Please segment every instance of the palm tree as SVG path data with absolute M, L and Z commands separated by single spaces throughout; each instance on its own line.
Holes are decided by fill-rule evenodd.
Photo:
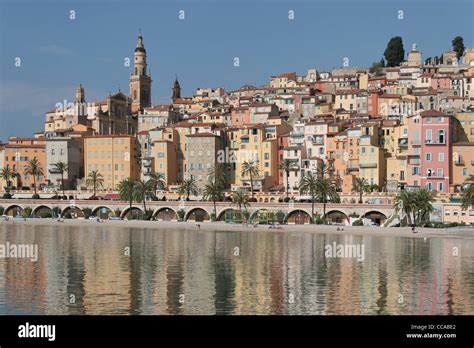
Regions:
M 210 200 L 213 202 L 214 210 L 214 217 L 217 219 L 216 201 L 223 199 L 223 193 L 222 186 L 219 184 L 215 182 L 209 182 L 209 183 L 205 185 L 203 197 L 205 199 Z
M 306 173 L 308 174 L 305 174 L 299 184 L 298 191 L 299 189 L 300 194 L 304 195 L 307 194 L 311 197 L 311 204 L 312 202 L 311 210 L 312 214 L 311 215 L 311 221 L 313 224 L 314 216 L 314 205 L 318 192 L 318 178 L 310 172 Z
M 24 172 L 25 175 L 30 175 L 33 177 L 34 185 L 34 193 L 36 196 L 37 192 L 37 188 L 36 181 L 37 177 L 44 175 L 44 173 L 43 169 L 41 165 L 36 157 L 29 161 L 25 167 Z
M 359 193 L 359 204 L 361 204 L 363 203 L 362 196 L 364 195 L 362 194 L 370 191 L 370 186 L 366 178 L 357 178 L 356 179 L 353 183 L 353 189 L 354 191 Z
M 63 162 L 58 162 L 54 164 L 53 165 L 55 170 L 61 173 L 61 184 L 63 195 L 63 196 L 65 195 L 64 180 L 64 172 L 68 170 L 68 164 L 67 164 Z
M 465 210 L 472 206 L 474 206 L 474 175 L 472 175 L 467 179 L 466 179 L 463 186 L 462 201 L 462 209 Z
M 197 185 L 195 179 L 191 177 L 192 178 L 186 179 L 181 183 L 181 184 L 178 190 L 180 196 L 186 195 L 185 196 L 187 201 L 189 201 L 189 197 L 191 193 L 192 194 L 196 196 L 198 194 L 198 190 Z
M 149 174 L 150 179 L 148 179 L 152 182 L 153 192 L 154 196 L 156 193 L 156 192 L 158 189 L 163 190 L 166 188 L 166 184 L 165 175 L 162 173 L 153 172 Z
M 215 163 L 210 169 L 208 175 L 208 181 L 211 182 L 217 183 L 219 185 L 224 189 L 226 188 L 227 182 L 227 175 L 226 164 L 220 163 Z
M 326 205 L 328 200 L 335 203 L 340 201 L 339 195 L 337 191 L 337 186 L 334 180 L 329 178 L 323 177 L 322 178 L 318 178 L 317 183 L 317 193 L 316 197 L 318 201 L 323 203 L 323 221 L 326 217 Z
M 89 172 L 88 176 L 86 180 L 86 186 L 88 187 L 92 187 L 93 189 L 93 197 L 97 196 L 96 195 L 96 191 L 99 187 L 103 187 L 103 184 L 104 180 L 102 174 L 100 174 L 98 170 L 94 170 L 94 171 Z
M 127 179 L 120 181 L 119 185 L 118 186 L 119 190 L 120 198 L 123 201 L 128 201 L 130 206 L 130 210 L 131 210 L 133 202 L 135 195 L 135 188 L 136 182 L 131 178 L 127 178 Z
M 408 224 L 415 223 L 415 217 L 413 217 L 413 223 L 410 214 L 415 211 L 416 207 L 415 194 L 411 191 L 403 190 L 397 194 L 394 200 L 394 207 L 397 213 L 402 212 L 406 215 L 408 220 Z
M 13 171 L 6 167 L 5 167 L 1 170 L 0 175 L 0 177 L 4 180 L 5 180 L 7 186 L 6 187 L 6 191 L 9 192 L 10 185 L 11 181 L 10 180 L 14 178 L 16 175 Z
M 418 213 L 417 220 L 418 222 L 422 222 L 427 214 L 431 213 L 433 210 L 433 206 L 432 204 L 435 200 L 436 192 L 425 189 L 420 189 L 415 192 L 415 203 L 416 209 Z
M 280 170 L 282 170 L 285 172 L 286 176 L 286 196 L 288 199 L 289 195 L 288 193 L 289 185 L 289 176 L 290 172 L 294 169 L 294 161 L 293 161 L 289 159 L 284 159 L 284 160 L 280 165 Z
M 333 169 L 332 167 L 327 164 L 328 163 L 323 160 L 317 162 L 316 175 L 319 179 L 320 178 L 332 177 Z
M 259 161 L 257 160 L 258 161 L 249 160 L 251 161 L 247 161 L 243 162 L 241 172 L 241 176 L 244 177 L 248 175 L 250 179 L 251 192 L 252 198 L 254 198 L 253 183 L 253 177 L 257 176 L 259 175 L 259 171 L 258 167 Z
M 233 204 L 238 206 L 239 211 L 242 212 L 242 208 L 243 206 L 245 210 L 250 205 L 249 201 L 246 195 L 241 189 L 234 191 L 232 195 L 232 200 Z
M 133 195 L 136 201 L 141 202 L 139 201 L 143 202 L 144 212 L 145 215 L 147 211 L 146 208 L 146 199 L 153 191 L 153 182 L 150 180 L 146 181 L 142 180 L 139 180 L 135 182 L 134 189 L 134 193 Z

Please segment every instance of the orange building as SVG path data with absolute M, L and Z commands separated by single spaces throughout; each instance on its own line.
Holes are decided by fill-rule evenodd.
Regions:
M 140 179 L 139 146 L 138 141 L 136 137 L 131 135 L 101 135 L 85 137 L 85 152 L 84 156 L 85 166 L 85 173 L 86 179 L 90 172 L 97 170 L 103 176 L 103 188 L 108 190 L 115 189 L 120 181 L 130 177 L 135 180 Z
M 452 162 L 453 162 L 451 166 L 452 170 L 452 175 L 451 192 L 457 193 L 462 191 L 462 187 L 464 182 L 474 173 L 474 142 L 458 142 L 452 144 Z
M 4 166 L 17 174 L 16 179 L 12 180 L 12 186 L 17 189 L 30 189 L 34 188 L 34 178 L 30 175 L 25 174 L 25 169 L 29 161 L 37 157 L 40 166 L 46 175 L 46 147 L 45 138 L 39 136 L 35 138 L 28 138 L 10 137 L 8 144 L 5 145 L 4 152 Z M 37 187 L 40 188 L 45 184 L 45 175 L 41 175 L 36 178 Z

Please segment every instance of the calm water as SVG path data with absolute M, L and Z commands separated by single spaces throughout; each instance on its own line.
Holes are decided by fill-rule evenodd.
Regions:
M 443 239 L 439 238 L 420 239 L 385 237 L 254 231 L 236 232 L 214 232 L 119 228 L 103 226 L 77 227 L 58 226 L 50 227 L 0 224 L 0 243 L 39 244 L 39 258 L 36 263 L 26 259 L 0 259 L 0 314 L 462 314 L 474 314 L 474 239 L 460 238 Z M 355 259 L 325 258 L 324 245 L 335 242 L 340 243 L 352 243 L 365 245 L 365 261 L 359 262 Z M 452 256 L 453 247 L 459 247 L 459 256 Z M 71 295 L 75 296 L 75 303 L 70 303 Z M 124 254 L 130 248 L 130 257 Z M 398 303 L 402 295 L 404 303 Z M 235 256 L 237 246 L 240 254 Z

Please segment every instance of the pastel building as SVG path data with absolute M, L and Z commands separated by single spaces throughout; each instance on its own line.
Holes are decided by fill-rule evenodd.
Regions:
M 452 177 L 451 192 L 456 193 L 461 192 L 463 188 L 463 183 L 468 179 L 470 175 L 474 174 L 474 142 L 458 142 L 452 144 L 452 165 L 451 163 L 452 171 Z
M 12 180 L 12 185 L 17 188 L 34 189 L 34 178 L 30 175 L 24 173 L 26 167 L 29 161 L 35 158 L 38 160 L 40 166 L 45 174 L 47 170 L 45 138 L 42 137 L 30 138 L 9 137 L 9 143 L 4 146 L 4 167 L 8 168 L 16 174 L 16 178 Z M 46 179 L 45 175 L 36 176 L 36 184 L 39 189 L 45 184 Z
M 453 131 L 453 120 L 451 116 L 434 110 L 420 112 L 419 120 L 420 120 L 419 127 L 421 139 L 421 162 L 420 173 L 421 177 L 420 183 L 421 187 L 440 192 L 449 192 L 451 165 L 451 147 Z
M 115 190 L 120 181 L 129 178 L 136 180 L 140 178 L 139 147 L 138 141 L 135 136 L 127 135 L 100 135 L 96 136 L 85 137 L 84 144 L 84 164 L 85 176 L 87 177 L 90 172 L 97 170 L 103 177 L 103 188 L 109 190 Z

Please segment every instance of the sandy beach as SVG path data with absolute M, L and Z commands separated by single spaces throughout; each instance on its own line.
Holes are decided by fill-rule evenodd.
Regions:
M 431 228 L 416 228 L 417 233 L 413 233 L 411 228 L 407 227 L 349 226 L 319 225 L 282 225 L 280 229 L 271 229 L 268 225 L 246 226 L 239 224 L 228 224 L 221 222 L 201 222 L 198 227 L 195 222 L 159 221 L 119 220 L 102 220 L 99 222 L 94 220 L 78 219 L 66 219 L 59 222 L 55 219 L 11 219 L 7 221 L 1 220 L 1 224 L 56 226 L 112 226 L 118 228 L 136 228 L 170 230 L 205 231 L 248 232 L 257 233 L 262 231 L 276 233 L 311 233 L 367 235 L 409 237 L 416 238 L 444 237 L 447 238 L 467 238 L 474 239 L 474 227 L 471 229 L 464 228 L 459 230 L 453 229 L 448 230 Z

